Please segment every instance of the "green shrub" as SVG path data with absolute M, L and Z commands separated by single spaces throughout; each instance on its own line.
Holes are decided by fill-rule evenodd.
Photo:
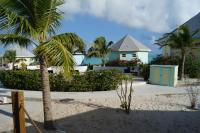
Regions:
M 190 78 L 198 78 L 200 75 L 200 60 L 192 55 L 188 55 L 186 58 L 185 65 L 185 74 L 188 74 Z M 155 58 L 151 61 L 150 65 L 151 64 L 162 65 L 177 65 L 179 66 L 178 70 L 178 74 L 179 76 L 181 75 L 182 63 L 182 59 L 181 61 L 180 57 L 167 57 L 159 56 Z
M 195 57 L 190 55 L 190 57 L 189 55 L 186 59 L 185 66 L 185 74 L 188 74 L 190 78 L 199 78 L 200 76 L 200 62 L 199 58 L 195 58 Z
M 0 71 L 0 80 L 5 87 L 13 89 L 32 90 L 41 90 L 41 82 L 40 73 L 37 71 L 33 71 L 15 70 L 13 71 Z
M 99 91 L 103 91 L 112 90 L 116 88 L 119 82 L 121 74 L 118 73 L 121 73 L 117 70 L 101 70 L 97 71 L 90 71 L 86 73 L 86 80 L 90 83 L 91 89 L 92 90 Z
M 158 56 L 152 60 L 150 64 L 163 65 L 179 65 L 181 61 L 180 57 L 168 57 L 160 56 L 161 55 Z
M 137 66 L 141 61 L 139 59 L 135 59 L 130 61 L 122 60 L 118 60 L 110 61 L 106 63 L 106 66 L 115 66 L 128 67 L 128 66 L 130 67 Z
M 60 74 L 50 74 L 50 87 L 52 91 L 63 91 L 67 92 L 70 91 L 74 92 L 85 91 L 104 91 L 113 90 L 117 88 L 119 81 L 120 83 L 120 77 L 121 75 L 119 71 L 115 70 L 101 70 L 99 71 L 89 71 L 82 75 L 77 74 L 73 75 L 72 80 L 68 81 Z M 41 75 L 39 71 L 18 70 L 14 70 L 16 71 L 0 71 L 0 80 L 5 87 L 13 89 L 32 90 L 37 90 L 35 91 L 41 90 Z
M 147 81 L 149 79 L 150 71 L 150 65 L 149 64 L 145 64 L 141 66 L 142 68 L 142 73 L 141 74 L 145 81 Z

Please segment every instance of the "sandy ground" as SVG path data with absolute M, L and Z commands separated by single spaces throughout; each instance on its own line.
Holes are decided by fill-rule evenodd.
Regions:
M 131 111 L 129 115 L 125 114 L 119 107 L 120 103 L 119 99 L 115 91 L 101 92 L 68 93 L 64 93 L 52 92 L 52 98 L 54 99 L 52 103 L 53 107 L 53 115 L 55 120 L 55 124 L 58 129 L 64 131 L 68 133 L 200 133 L 200 111 L 191 110 L 187 108 L 189 105 L 189 100 L 187 96 L 184 88 L 163 87 L 154 85 L 142 85 L 135 86 L 132 101 L 131 107 Z M 25 94 L 26 99 L 25 102 L 25 107 L 28 111 L 37 124 L 42 129 L 43 114 L 42 109 L 41 92 L 26 91 Z M 11 105 L 0 105 L 0 132 L 12 132 L 12 112 Z M 36 132 L 31 124 L 27 118 L 27 133 L 34 133 Z M 10 90 L 0 89 L 0 96 L 10 96 Z M 43 131 L 44 132 L 51 132 L 49 131 Z

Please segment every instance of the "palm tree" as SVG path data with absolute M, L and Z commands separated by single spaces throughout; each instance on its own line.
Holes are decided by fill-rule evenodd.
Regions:
M 21 47 L 27 47 L 31 44 L 35 46 L 34 52 L 40 63 L 40 68 L 42 80 L 43 98 L 44 122 L 44 127 L 47 129 L 54 129 L 52 114 L 51 98 L 50 93 L 49 76 L 47 66 L 52 65 L 59 66 L 63 68 L 63 72 L 66 76 L 70 76 L 70 73 L 73 69 L 75 63 L 73 59 L 72 53 L 74 49 L 83 49 L 84 44 L 81 38 L 74 33 L 65 33 L 57 35 L 55 34 L 56 30 L 60 24 L 60 22 L 63 17 L 63 12 L 60 11 L 59 6 L 65 2 L 62 0 L 2 0 L 0 2 L 0 29 L 3 31 L 8 31 L 8 33 L 0 35 L 0 42 L 6 46 L 10 44 L 14 44 L 18 43 Z
M 181 56 L 182 62 L 181 67 L 182 67 L 181 71 L 181 75 L 180 79 L 182 79 L 184 76 L 185 61 L 187 53 L 190 49 L 194 48 L 196 39 L 193 38 L 194 34 L 195 36 L 197 32 L 198 34 L 198 31 L 196 31 L 192 34 L 190 33 L 189 28 L 185 25 L 181 26 L 176 30 L 176 31 L 172 33 L 168 33 L 163 36 L 167 37 L 167 38 L 164 42 L 160 43 L 158 39 L 157 41 L 157 45 L 158 43 L 161 47 L 168 46 L 174 49 L 179 49 L 181 52 Z
M 16 60 L 16 51 L 12 50 L 9 50 L 5 51 L 5 52 L 3 56 L 3 58 L 7 60 L 9 62 L 7 63 L 12 63 L 12 71 L 14 69 L 14 65 Z
M 102 62 L 102 66 L 105 66 L 106 62 L 106 58 L 107 56 L 111 51 L 110 45 L 111 45 L 114 43 L 111 41 L 107 43 L 106 39 L 104 39 L 106 38 L 101 36 L 97 38 L 96 38 L 93 43 L 92 47 L 88 50 L 88 52 L 87 56 L 90 57 L 96 57 L 101 58 Z

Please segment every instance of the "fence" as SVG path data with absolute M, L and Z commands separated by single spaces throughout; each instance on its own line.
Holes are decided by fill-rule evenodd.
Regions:
M 42 133 L 42 132 L 39 128 L 31 118 L 27 111 L 24 107 L 24 93 L 21 91 L 15 91 L 11 92 L 12 105 L 13 117 L 13 123 L 14 127 L 13 132 L 16 133 L 26 133 L 26 128 L 25 121 L 26 123 L 25 116 L 26 115 L 31 123 L 34 127 L 38 133 Z

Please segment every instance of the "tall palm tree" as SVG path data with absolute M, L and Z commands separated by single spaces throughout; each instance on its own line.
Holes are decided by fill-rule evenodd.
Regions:
M 73 69 L 75 63 L 73 59 L 72 53 L 74 49 L 83 49 L 84 45 L 83 41 L 80 37 L 73 33 L 65 33 L 57 35 L 55 34 L 56 30 L 60 24 L 60 22 L 63 17 L 63 12 L 60 11 L 59 6 L 63 4 L 65 0 L 0 0 L 0 29 L 3 31 L 8 31 L 8 34 L 0 34 L 0 39 L 1 43 L 5 45 L 13 44 L 18 43 L 20 46 L 27 47 L 32 44 L 36 46 L 34 52 L 40 63 L 40 67 L 42 78 L 43 99 L 44 121 L 44 127 L 47 129 L 54 129 L 52 114 L 52 110 L 51 101 L 49 80 L 48 69 L 47 70 L 48 65 L 53 65 L 62 67 L 64 75 L 70 76 L 70 73 Z
M 104 39 L 106 38 L 101 36 L 97 38 L 96 38 L 93 43 L 92 47 L 88 50 L 88 52 L 87 56 L 90 57 L 96 57 L 101 58 L 102 62 L 102 66 L 105 66 L 106 62 L 106 58 L 109 53 L 111 52 L 110 45 L 111 45 L 114 43 L 111 41 L 107 43 L 106 39 Z
M 158 43 L 161 47 L 168 46 L 174 49 L 179 49 L 181 52 L 182 65 L 180 66 L 182 67 L 181 71 L 181 75 L 180 79 L 182 79 L 184 76 L 185 61 L 187 53 L 190 49 L 194 48 L 195 44 L 195 43 L 197 39 L 195 39 L 192 37 L 198 33 L 198 30 L 191 34 L 188 27 L 185 25 L 181 26 L 180 26 L 176 31 L 172 33 L 168 33 L 163 36 L 167 37 L 167 38 L 164 42 L 160 43 L 158 39 L 157 41 L 157 45 Z
M 3 58 L 7 60 L 9 62 L 7 63 L 12 63 L 12 71 L 14 69 L 14 65 L 16 60 L 16 51 L 12 50 L 9 50 L 5 51 L 5 52 L 3 56 Z

